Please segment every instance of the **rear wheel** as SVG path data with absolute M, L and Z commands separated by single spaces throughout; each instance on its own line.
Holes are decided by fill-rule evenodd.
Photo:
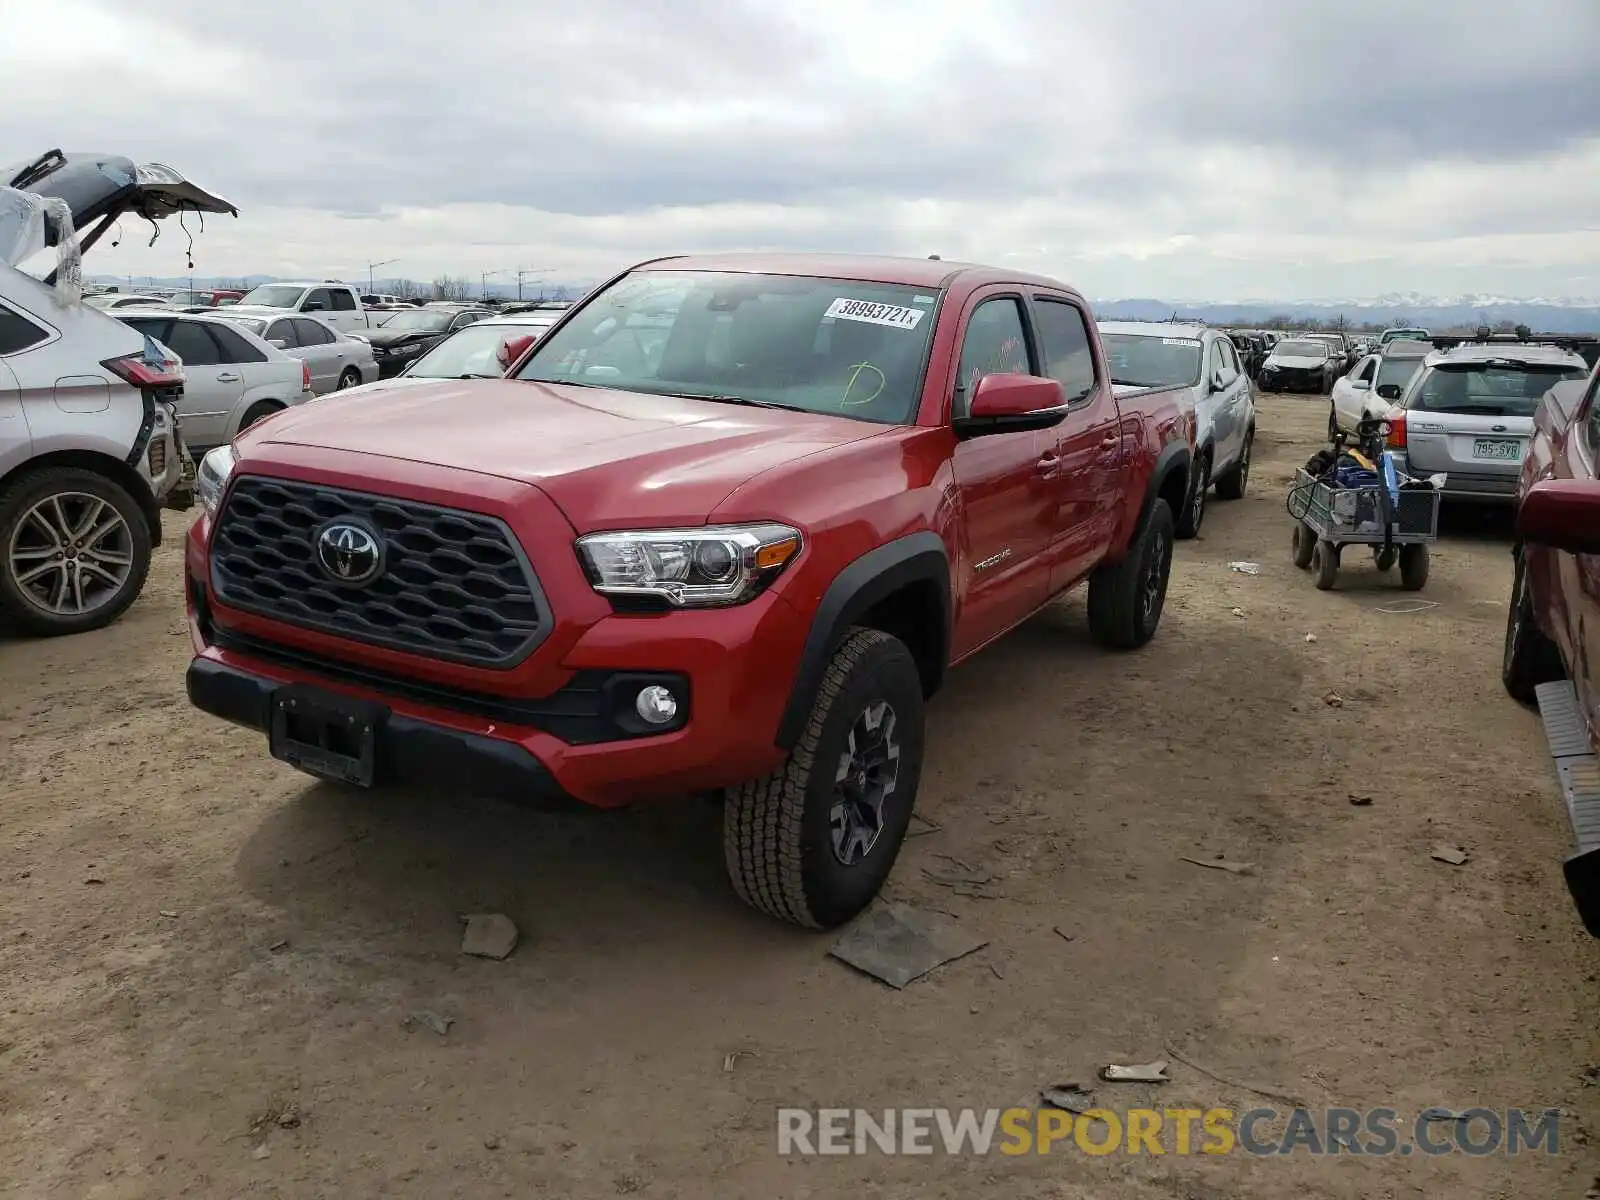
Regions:
M 349 367 L 344 370 L 339 377 L 337 384 L 337 390 L 343 390 L 361 385 L 361 375 L 355 367 Z
M 1303 521 L 1297 521 L 1292 531 L 1292 561 L 1297 568 L 1304 570 L 1311 566 L 1317 541 L 1317 536 L 1310 526 Z
M 1100 566 L 1090 577 L 1088 596 L 1088 615 L 1091 635 L 1100 645 L 1113 649 L 1136 649 L 1150 641 L 1159 624 L 1170 575 L 1174 538 L 1173 517 L 1166 501 L 1157 498 L 1138 538 L 1122 562 Z
M 1399 563 L 1402 587 L 1409 591 L 1417 591 L 1424 588 L 1428 580 L 1430 563 L 1428 546 L 1424 544 L 1411 544 L 1400 547 L 1399 554 Z
M 770 775 L 727 790 L 724 809 L 724 847 L 727 870 L 737 895 L 749 905 L 781 920 L 812 927 L 832 928 L 853 918 L 877 896 L 897 857 L 917 794 L 923 749 L 923 696 L 920 676 L 909 649 L 898 639 L 874 629 L 854 629 L 831 658 L 806 725 L 787 762 Z
M 1538 628 L 1535 618 L 1529 581 L 1522 555 L 1518 553 L 1509 605 L 1502 664 L 1502 681 L 1508 693 L 1519 702 L 1531 705 L 1537 702 L 1535 689 L 1540 685 L 1566 678 L 1556 645 Z
M 1238 458 L 1234 464 L 1217 477 L 1215 485 L 1218 498 L 1225 500 L 1237 500 L 1244 497 L 1248 484 L 1253 452 L 1254 428 L 1249 428 L 1247 432 Z
M 1324 538 L 1315 542 L 1311 566 L 1314 573 L 1314 584 L 1320 590 L 1331 590 L 1335 585 L 1340 563 L 1339 547 Z
M 124 612 L 138 596 L 149 569 L 152 537 L 145 515 L 131 495 L 115 481 L 87 469 L 57 467 L 26 473 L 0 494 L 0 624 L 24 633 L 49 636 L 87 631 L 108 625 Z

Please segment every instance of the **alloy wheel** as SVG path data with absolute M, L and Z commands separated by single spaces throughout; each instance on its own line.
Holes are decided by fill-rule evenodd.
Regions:
M 885 806 L 894 793 L 899 777 L 900 749 L 896 734 L 896 712 L 885 700 L 869 703 L 854 720 L 836 770 L 833 803 L 830 810 L 831 839 L 834 856 L 844 866 L 853 866 L 866 858 L 881 837 L 885 826 Z
M 1171 546 L 1167 539 L 1158 538 L 1152 547 L 1148 558 L 1141 590 L 1141 605 L 1143 618 L 1147 622 L 1152 619 L 1162 603 L 1167 566 L 1171 552 Z
M 47 496 L 27 510 L 14 528 L 8 547 L 7 566 L 19 591 L 31 604 L 55 616 L 82 616 L 116 599 L 134 570 L 134 537 L 124 517 L 106 500 L 85 492 L 65 492 Z

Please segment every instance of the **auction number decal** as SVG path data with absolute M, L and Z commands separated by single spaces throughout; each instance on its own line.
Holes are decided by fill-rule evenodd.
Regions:
M 925 314 L 924 310 L 841 297 L 834 300 L 826 311 L 825 316 L 910 330 L 915 329 Z

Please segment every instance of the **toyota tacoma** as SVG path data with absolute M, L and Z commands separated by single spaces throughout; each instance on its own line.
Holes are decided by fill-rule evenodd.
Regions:
M 311 774 L 357 786 L 432 778 L 464 790 L 571 799 L 604 809 L 676 793 L 722 796 L 726 862 L 737 894 L 774 917 L 821 928 L 845 922 L 872 900 L 890 871 L 913 810 L 924 753 L 924 707 L 949 669 L 1085 580 L 1090 634 L 1107 648 L 1133 649 L 1150 640 L 1163 613 L 1175 519 L 1189 495 L 1194 421 L 1171 389 L 1116 394 L 1090 309 L 1078 293 L 1048 278 L 938 261 L 821 256 L 728 255 L 648 261 L 596 288 L 499 379 L 448 380 L 315 402 L 269 417 L 204 458 L 198 474 L 203 513 L 188 533 L 185 586 L 195 656 L 186 680 L 198 708 L 265 733 L 271 754 Z

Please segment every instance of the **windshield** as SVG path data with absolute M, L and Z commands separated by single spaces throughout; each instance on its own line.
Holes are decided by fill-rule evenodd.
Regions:
M 1407 408 L 1422 411 L 1490 416 L 1515 416 L 1532 417 L 1543 394 L 1558 382 L 1585 377 L 1584 368 L 1519 362 L 1512 360 L 1494 360 L 1489 362 L 1441 364 L 1430 369 L 1416 386 L 1406 403 Z
M 436 310 L 412 310 L 398 312 L 380 322 L 380 327 L 388 331 L 409 331 L 438 332 L 447 329 L 456 313 Z
M 1114 384 L 1142 387 L 1191 386 L 1199 381 L 1201 362 L 1201 342 L 1193 339 L 1167 338 L 1142 334 L 1111 333 L 1102 335 Z
M 1326 358 L 1331 347 L 1325 342 L 1309 340 L 1281 341 L 1275 349 L 1275 354 L 1280 357 L 1297 357 Z
M 914 421 L 938 297 L 931 289 L 825 278 L 744 273 L 648 271 L 629 274 L 599 294 L 561 328 L 539 344 L 518 374 L 519 379 L 556 383 L 579 383 L 638 392 L 738 400 L 888 423 Z
M 503 369 L 496 356 L 503 342 L 525 336 L 537 336 L 549 326 L 482 323 L 469 326 L 438 343 L 410 365 L 404 373 L 408 377 L 436 378 L 497 377 L 503 374 Z
M 283 285 L 262 285 L 251 290 L 245 294 L 240 303 L 248 305 L 257 305 L 280 308 L 294 308 L 306 289 L 297 286 Z

